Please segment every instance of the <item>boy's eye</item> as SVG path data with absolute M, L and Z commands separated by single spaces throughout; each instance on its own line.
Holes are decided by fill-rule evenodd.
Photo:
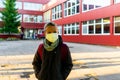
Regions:
M 56 33 L 56 31 L 53 32 Z
M 48 34 L 53 33 L 58 33 L 55 31 L 51 32 L 47 32 Z
M 49 35 L 51 32 L 48 32 Z

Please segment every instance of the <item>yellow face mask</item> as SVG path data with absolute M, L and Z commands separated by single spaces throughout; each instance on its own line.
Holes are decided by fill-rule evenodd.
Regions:
M 46 34 L 46 39 L 51 42 L 53 43 L 54 42 L 58 39 L 58 33 L 48 33 L 50 34 Z

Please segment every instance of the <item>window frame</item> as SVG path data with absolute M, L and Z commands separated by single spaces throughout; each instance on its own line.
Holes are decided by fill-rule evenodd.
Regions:
M 65 24 L 64 27 L 64 33 L 62 34 L 67 35 L 79 35 L 79 33 L 77 33 L 77 28 L 79 32 L 80 30 L 79 31 L 80 27 L 79 29 L 79 23 L 75 22 L 77 23 Z M 73 24 L 74 24 L 74 25 L 73 26 Z M 66 32 L 66 33 L 65 34 L 65 32 Z M 73 34 L 73 32 L 74 32 L 74 33 Z
M 67 17 L 81 13 L 80 12 L 80 8 L 79 10 L 80 6 L 80 4 L 79 6 L 80 2 L 77 2 L 80 0 L 75 0 L 74 2 L 74 6 L 73 4 L 73 0 L 69 0 L 65 2 L 64 3 L 64 17 Z M 69 5 L 70 3 L 70 7 Z M 77 11 L 78 9 L 78 13 Z
M 120 35 L 120 33 L 115 33 L 115 27 L 116 25 L 115 25 L 116 23 L 120 23 L 120 19 L 119 20 L 115 20 L 115 17 L 118 17 L 118 16 L 114 16 L 114 35 Z M 120 16 L 119 17 L 120 17 Z
M 109 18 L 109 22 L 103 22 L 103 21 L 105 18 L 97 19 L 93 20 L 93 23 L 88 23 L 92 20 L 84 21 L 82 23 L 82 35 L 110 35 L 110 19 L 108 16 L 107 18 Z M 104 26 L 105 24 L 109 24 L 109 32 L 108 30 L 109 33 L 105 33 Z M 101 25 L 101 28 L 100 33 L 96 33 L 96 25 Z M 93 26 L 93 33 L 90 33 L 89 28 L 91 26 Z M 96 22 L 96 20 L 101 20 L 101 22 Z M 86 24 L 83 23 L 86 22 Z M 88 31 L 83 31 L 86 30 Z M 86 28 L 86 29 L 85 30 L 85 28 Z
M 52 9 L 52 20 L 55 20 L 63 18 L 62 17 L 62 4 L 60 4 L 58 5 L 53 8 Z

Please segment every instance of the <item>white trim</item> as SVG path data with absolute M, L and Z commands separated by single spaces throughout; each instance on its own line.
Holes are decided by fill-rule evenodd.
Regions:
M 72 35 L 70 36 L 75 35 L 81 35 L 79 34 L 62 34 L 65 35 Z
M 89 36 L 90 35 L 91 36 L 102 35 L 100 36 L 109 35 L 111 34 L 109 33 L 105 34 L 81 34 L 84 35 L 88 35 Z

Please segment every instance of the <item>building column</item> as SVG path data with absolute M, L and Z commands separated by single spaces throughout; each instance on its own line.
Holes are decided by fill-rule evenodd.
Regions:
M 24 2 L 22 2 L 22 11 L 24 8 Z M 23 13 L 22 15 L 22 23 L 23 21 Z
M 50 21 L 52 21 L 52 8 L 48 10 L 50 10 Z
M 114 17 L 112 15 L 110 18 L 110 35 L 114 35 Z
M 64 19 L 64 3 L 62 3 L 62 19 Z M 64 36 L 64 24 L 60 25 L 62 26 L 62 36 Z
M 62 20 L 64 17 L 64 3 L 62 3 Z
M 62 26 L 62 37 L 64 34 L 64 25 L 60 25 Z
M 79 0 L 80 4 L 79 5 L 79 13 L 82 13 L 82 0 Z
M 114 5 L 114 0 L 111 0 L 111 5 Z
M 79 22 L 79 35 L 82 35 L 82 22 Z

